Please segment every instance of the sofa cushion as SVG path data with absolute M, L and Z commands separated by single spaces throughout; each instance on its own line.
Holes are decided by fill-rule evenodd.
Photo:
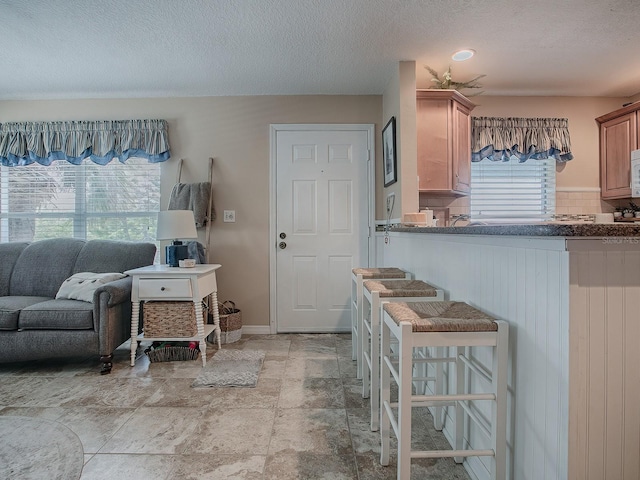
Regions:
M 0 296 L 4 296 L 9 295 L 9 286 L 12 272 L 15 264 L 21 252 L 25 249 L 28 244 L 27 242 L 14 242 L 12 243 L 6 243 L 0 244 Z
M 151 243 L 131 242 L 107 240 L 89 240 L 83 247 L 79 253 L 72 273 L 87 272 L 103 273 L 110 272 L 122 272 L 132 269 L 153 264 L 156 251 L 156 246 Z
M 4 296 L 0 298 L 0 330 L 18 330 L 18 320 L 20 312 L 22 309 L 32 305 L 40 303 L 49 299 L 45 297 L 21 296 Z
M 54 298 L 62 282 L 70 276 L 79 253 L 86 242 L 82 240 L 70 238 L 59 238 L 55 239 L 37 241 L 30 244 L 22 251 L 17 260 L 11 276 L 9 293 L 14 296 L 23 295 L 42 296 Z
M 93 329 L 93 304 L 81 301 L 62 299 L 51 299 L 31 305 L 23 309 L 20 313 L 18 321 L 18 328 L 26 330 L 29 329 L 43 329 L 76 330 Z
M 101 286 L 112 281 L 126 277 L 126 275 L 119 273 L 104 273 L 82 272 L 73 275 L 64 281 L 55 297 L 57 299 L 71 299 L 89 302 L 93 302 L 94 292 Z

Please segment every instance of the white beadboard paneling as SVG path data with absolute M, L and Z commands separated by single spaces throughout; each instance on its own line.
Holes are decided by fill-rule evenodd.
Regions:
M 623 401 L 624 409 L 624 431 L 623 440 L 624 450 L 623 461 L 623 478 L 640 478 L 640 425 L 640 368 L 638 360 L 638 352 L 640 348 L 640 287 L 640 254 L 636 252 L 624 256 L 624 269 L 622 277 L 624 288 L 623 294 L 624 304 L 622 313 L 624 320 L 624 332 L 622 344 L 625 352 L 623 370 L 624 384 Z
M 416 277 L 444 289 L 449 299 L 465 301 L 495 316 L 509 321 L 511 330 L 508 417 L 509 479 L 566 479 L 567 472 L 568 352 L 568 321 L 566 303 L 568 268 L 568 253 L 564 251 L 565 243 L 557 240 L 488 238 L 434 235 L 392 234 L 390 243 L 383 248 L 384 264 L 399 266 L 413 272 Z M 489 478 L 487 459 L 469 458 L 465 464 L 473 476 L 480 479 Z M 474 349 L 474 356 L 487 365 L 491 365 L 490 349 Z M 486 441 L 485 437 L 472 429 L 467 437 L 474 446 Z M 445 427 L 445 433 L 450 439 L 454 421 L 448 417 Z M 481 412 L 488 414 L 487 406 L 477 405 Z
M 392 233 L 390 243 L 376 253 L 382 265 L 397 266 L 413 272 L 416 277 L 444 289 L 446 298 L 465 301 L 495 316 L 510 321 L 509 426 L 509 479 L 636 480 L 640 477 L 640 308 L 640 240 L 633 238 L 578 239 L 427 235 Z M 465 465 L 475 478 L 488 478 L 486 459 L 469 458 Z M 490 364 L 488 349 L 475 349 L 474 356 Z M 483 439 L 471 429 L 467 438 L 474 445 Z M 450 439 L 453 423 L 448 417 L 444 434 Z
M 638 345 L 640 337 L 640 253 L 633 243 L 613 242 L 605 244 L 599 252 L 586 250 L 573 253 L 571 259 L 571 324 L 572 333 L 570 365 L 575 374 L 570 379 L 570 435 L 569 478 L 578 480 L 623 479 L 635 480 L 640 478 L 640 378 L 638 363 Z

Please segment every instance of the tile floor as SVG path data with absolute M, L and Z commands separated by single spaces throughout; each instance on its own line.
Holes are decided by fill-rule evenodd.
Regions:
M 85 459 L 82 480 L 125 478 L 162 480 L 167 479 L 359 479 L 395 479 L 395 458 L 387 468 L 379 465 L 379 433 L 369 431 L 368 401 L 361 398 L 361 381 L 355 378 L 355 363 L 351 359 L 351 337 L 347 334 L 289 334 L 279 335 L 245 336 L 239 341 L 222 348 L 261 349 L 267 353 L 257 388 L 214 388 L 196 389 L 189 387 L 201 368 L 201 360 L 149 363 L 141 347 L 135 368 L 128 366 L 128 349 L 126 345 L 117 350 L 112 375 L 101 376 L 95 359 L 0 365 L 0 415 L 36 416 L 63 423 L 77 434 L 83 444 Z M 425 459 L 412 462 L 412 479 L 469 479 L 466 470 L 449 459 Z M 415 418 L 414 443 L 419 448 L 449 448 L 444 436 L 433 429 L 431 417 L 426 413 Z M 210 347 L 207 354 L 214 355 L 217 348 Z

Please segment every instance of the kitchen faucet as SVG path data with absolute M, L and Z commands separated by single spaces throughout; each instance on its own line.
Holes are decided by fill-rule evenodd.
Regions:
M 455 226 L 458 221 L 462 221 L 467 220 L 467 222 L 470 218 L 471 217 L 467 214 L 463 214 L 458 216 L 451 222 L 450 226 Z

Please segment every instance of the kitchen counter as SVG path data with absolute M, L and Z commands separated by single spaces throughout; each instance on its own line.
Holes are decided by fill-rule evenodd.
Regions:
M 376 234 L 377 266 L 395 266 L 411 272 L 417 278 L 445 291 L 445 299 L 463 301 L 510 324 L 510 363 L 508 417 L 508 480 L 637 480 L 640 476 L 640 379 L 637 362 L 638 343 L 640 336 L 640 224 L 549 223 L 525 225 L 488 225 L 445 227 L 392 227 L 388 235 Z M 463 463 L 473 478 L 488 478 L 487 460 L 470 457 Z M 471 428 L 464 434 L 470 445 L 479 446 L 487 442 L 483 433 Z M 474 356 L 489 366 L 492 360 L 488 347 L 474 348 Z M 443 432 L 451 442 L 454 419 L 449 411 Z
M 440 227 L 393 226 L 389 231 L 398 232 L 467 235 L 495 235 L 547 237 L 629 237 L 640 236 L 640 223 L 610 223 L 604 224 L 586 223 L 558 223 L 511 224 L 499 225 L 484 225 Z

